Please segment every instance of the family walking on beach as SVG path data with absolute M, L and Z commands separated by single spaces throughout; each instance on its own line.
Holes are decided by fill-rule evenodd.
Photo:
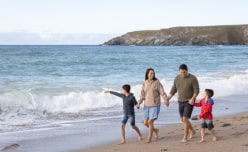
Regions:
M 139 129 L 135 124 L 135 115 L 134 108 L 135 106 L 138 110 L 144 101 L 144 119 L 143 123 L 148 129 L 148 135 L 146 140 L 146 144 L 152 142 L 153 132 L 157 140 L 159 135 L 158 136 L 159 129 L 154 127 L 154 123 L 157 119 L 160 111 L 161 101 L 161 96 L 164 101 L 164 105 L 168 107 L 170 105 L 169 101 L 177 92 L 178 94 L 179 112 L 182 123 L 183 122 L 184 134 L 181 142 L 186 143 L 196 133 L 191 124 L 189 120 L 192 114 L 194 106 L 201 107 L 201 112 L 197 118 L 202 120 L 201 127 L 201 138 L 200 143 L 204 142 L 205 128 L 207 128 L 210 130 L 213 137 L 213 141 L 217 140 L 214 130 L 213 131 L 214 126 L 212 120 L 213 119 L 212 112 L 212 106 L 214 103 L 213 99 L 211 98 L 214 94 L 213 90 L 209 89 L 205 89 L 204 96 L 199 103 L 195 103 L 196 98 L 199 93 L 199 84 L 197 79 L 193 74 L 188 73 L 188 69 L 187 65 L 183 64 L 179 66 L 179 75 L 175 79 L 169 95 L 165 93 L 163 86 L 157 78 L 156 78 L 154 69 L 150 68 L 146 70 L 145 80 L 142 86 L 140 100 L 137 102 L 133 94 L 130 93 L 131 87 L 130 85 L 122 85 L 122 93 L 106 90 L 103 92 L 112 94 L 122 98 L 123 100 L 123 110 L 124 114 L 121 126 L 122 141 L 119 143 L 122 144 L 126 143 L 125 134 L 125 125 L 129 119 L 131 125 L 133 129 L 137 132 L 139 141 L 143 139 Z

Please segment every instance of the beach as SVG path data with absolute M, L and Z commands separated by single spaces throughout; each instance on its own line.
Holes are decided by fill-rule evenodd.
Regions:
M 193 138 L 186 143 L 180 143 L 182 136 L 183 131 L 182 128 L 182 124 L 175 124 L 164 127 L 161 127 L 159 133 L 160 137 L 157 141 L 153 140 L 152 143 L 145 144 L 145 140 L 141 141 L 137 141 L 137 139 L 133 138 L 127 139 L 127 143 L 122 145 L 118 145 L 119 140 L 110 144 L 93 148 L 82 150 L 76 152 L 128 152 L 126 151 L 135 152 L 162 152 L 166 151 L 171 152 L 184 152 L 188 151 L 193 152 L 206 151 L 223 152 L 223 151 L 227 152 L 231 152 L 235 151 L 240 152 L 248 152 L 248 112 L 239 114 L 221 117 L 214 119 L 215 129 L 218 139 L 217 141 L 212 141 L 212 138 L 209 132 L 206 129 L 206 135 L 204 143 L 197 143 L 200 139 L 200 121 L 193 121 L 193 124 L 192 124 L 196 131 L 196 133 Z M 118 133 L 116 136 L 120 136 Z M 146 136 L 144 134 L 144 139 Z
M 111 0 L 99 1 L 95 0 L 55 1 L 40 0 L 34 1 L 28 0 L 24 1 L 12 0 L 10 1 L 1 1 L 0 17 L 1 21 L 0 30 L 0 152 L 175 152 L 248 152 L 248 17 L 243 14 L 248 14 L 248 1 L 198 1 L 194 0 L 184 1 L 167 1 L 163 0 L 151 1 L 117 1 Z M 202 134 L 204 125 L 210 128 L 214 125 L 216 132 L 206 130 L 206 138 L 204 142 Z M 191 130 L 187 139 L 187 127 Z M 189 118 L 194 128 L 188 123 Z
M 176 148 L 183 150 L 192 146 L 200 139 L 199 129 L 200 129 L 199 121 L 192 121 L 198 130 L 195 138 L 184 146 L 178 142 L 182 139 L 182 125 L 179 118 L 178 109 L 177 94 L 171 99 L 169 107 L 161 106 L 159 118 L 155 123 L 156 127 L 160 128 L 160 140 L 147 145 L 143 142 L 136 142 L 136 134 L 127 122 L 126 131 L 127 144 L 120 146 L 115 145 L 120 141 L 120 122 L 123 116 L 122 100 L 117 97 L 103 93 L 104 88 L 120 92 L 122 84 L 130 84 L 132 92 L 139 101 L 142 84 L 144 82 L 145 70 L 149 67 L 155 68 L 156 76 L 162 84 L 166 93 L 169 94 L 174 79 L 178 72 L 178 66 L 183 62 L 189 66 L 189 72 L 197 77 L 200 85 L 200 93 L 197 97 L 197 101 L 201 100 L 204 88 L 210 88 L 214 90 L 215 94 L 213 98 L 215 102 L 213 109 L 213 117 L 220 119 L 228 115 L 233 116 L 240 113 L 247 112 L 248 106 L 247 102 L 248 96 L 248 70 L 246 66 L 248 62 L 248 46 L 184 46 L 180 47 L 172 46 L 80 46 L 35 46 L 0 46 L 0 63 L 2 72 L 0 78 L 0 150 L 11 147 L 11 152 L 65 152 L 85 150 L 97 150 L 102 151 L 102 146 L 108 151 L 125 151 L 126 148 L 140 146 L 134 150 L 140 150 L 152 148 L 158 148 L 154 151 L 159 151 L 164 148 L 172 151 Z M 236 136 L 232 136 L 235 132 L 235 124 L 222 128 L 220 122 L 216 122 L 217 135 L 224 138 L 216 143 L 228 143 L 229 139 L 234 141 Z M 140 109 L 135 109 L 136 123 L 146 138 L 147 129 L 143 124 L 143 104 Z M 198 115 L 201 108 L 195 108 L 192 115 Z M 208 142 L 199 146 L 208 145 L 213 142 Z M 219 120 L 229 124 L 229 120 Z M 225 129 L 233 131 L 225 133 Z M 241 134 L 238 139 L 244 136 Z M 209 141 L 210 137 L 206 136 Z M 241 145 L 245 143 L 235 145 Z

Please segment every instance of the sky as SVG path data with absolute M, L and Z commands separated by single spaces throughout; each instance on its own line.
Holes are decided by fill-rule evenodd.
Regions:
M 113 37 L 121 35 L 131 31 L 167 28 L 178 26 L 195 26 L 218 25 L 248 24 L 248 0 L 159 0 L 0 0 L 0 44 L 100 44 Z

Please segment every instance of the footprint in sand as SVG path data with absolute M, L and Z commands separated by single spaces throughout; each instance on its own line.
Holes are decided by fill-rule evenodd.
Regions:
M 164 149 L 164 148 L 160 150 L 161 152 L 168 151 L 168 149 Z
M 176 132 L 171 131 L 173 132 L 169 132 L 168 134 L 172 134 Z
M 240 117 L 240 119 L 238 120 L 248 119 L 248 116 L 244 116 Z
M 223 127 L 227 127 L 232 125 L 229 123 L 224 123 L 220 126 Z
M 222 136 L 218 136 L 217 138 L 218 142 L 219 140 L 223 140 L 225 138 Z
M 235 132 L 237 133 L 233 133 L 232 136 L 239 136 L 245 134 L 244 132 Z

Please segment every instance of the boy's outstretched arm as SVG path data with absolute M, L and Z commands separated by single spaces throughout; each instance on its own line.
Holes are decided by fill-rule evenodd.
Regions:
M 104 93 L 109 93 L 116 96 L 123 98 L 124 95 L 120 93 L 113 91 L 108 90 L 104 90 Z

